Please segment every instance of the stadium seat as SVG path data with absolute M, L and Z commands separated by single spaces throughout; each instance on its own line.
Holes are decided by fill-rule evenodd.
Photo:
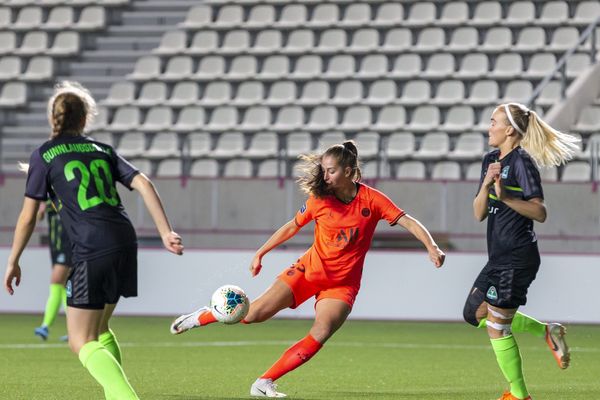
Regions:
M 77 22 L 73 27 L 78 31 L 91 31 L 103 29 L 106 25 L 106 12 L 104 7 L 98 6 L 90 6 L 84 8 L 81 13 Z
M 454 27 L 463 26 L 467 23 L 469 16 L 469 11 L 467 3 L 462 1 L 452 1 L 444 3 L 441 13 L 440 18 L 434 22 L 436 26 L 449 27 Z
M 347 80 L 338 82 L 335 88 L 333 96 L 331 100 L 331 104 L 342 106 L 356 104 L 362 102 L 363 91 L 363 87 L 361 82 L 356 80 Z
M 468 53 L 462 60 L 458 71 L 454 73 L 453 77 L 457 79 L 477 79 L 481 78 L 486 77 L 489 69 L 489 61 L 488 57 L 484 54 L 478 53 Z
M 330 98 L 330 90 L 328 82 L 319 80 L 310 81 L 303 85 L 302 91 L 297 103 L 301 105 L 316 105 L 321 104 L 328 103 Z
M 304 121 L 304 112 L 302 108 L 298 106 L 284 106 L 278 110 L 273 126 L 270 128 L 274 131 L 278 133 L 282 133 L 289 132 L 302 128 Z
M 588 54 L 577 53 L 572 55 L 567 59 L 566 66 L 566 74 L 568 78 L 576 78 L 585 72 L 591 65 L 590 55 Z
M 218 164 L 216 160 L 212 159 L 202 159 L 194 162 L 190 170 L 190 175 L 193 177 L 209 178 L 213 178 L 218 176 Z
M 369 54 L 362 58 L 359 69 L 356 75 L 357 78 L 364 78 L 369 79 L 383 77 L 388 74 L 388 61 L 386 55 L 374 54 Z
M 118 153 L 125 158 L 136 157 L 143 155 L 145 150 L 145 137 L 143 133 L 139 132 L 130 132 L 123 134 L 119 143 L 117 150 Z
M 278 155 L 278 141 L 277 134 L 270 132 L 260 132 L 253 135 L 248 148 L 245 152 L 243 156 L 253 159 L 261 159 L 275 157 Z
M 167 105 L 173 107 L 180 107 L 185 106 L 192 105 L 197 103 L 199 98 L 199 91 L 198 84 L 195 82 L 182 81 L 175 84 L 172 91 L 171 96 L 165 103 Z
M 551 53 L 537 53 L 532 55 L 527 70 L 524 72 L 523 77 L 531 79 L 541 79 L 543 78 L 553 71 L 557 60 L 555 55 Z
M 398 87 L 396 83 L 392 80 L 379 80 L 375 81 L 369 85 L 367 97 L 363 101 L 363 103 L 368 105 L 377 106 L 385 105 L 393 103 L 398 97 Z
M 493 27 L 486 31 L 485 39 L 480 47 L 479 45 L 479 50 L 488 53 L 499 53 L 510 50 L 512 47 L 513 38 L 512 40 L 512 31 L 507 27 Z
M 219 56 L 207 56 L 201 58 L 198 65 L 197 70 L 191 79 L 202 80 L 211 80 L 220 78 L 224 76 L 225 72 L 225 61 L 223 57 Z
M 406 112 L 404 108 L 405 107 L 394 105 L 382 107 L 378 114 L 374 123 L 370 129 L 382 133 L 387 133 L 402 129 L 405 127 L 406 121 Z
M 273 25 L 278 28 L 292 28 L 296 27 L 303 26 L 307 20 L 307 16 L 308 14 L 306 6 L 303 4 L 285 4 L 282 9 L 279 18 Z
M 376 158 L 378 156 L 380 147 L 380 135 L 375 132 L 360 132 L 356 134 L 353 140 L 356 142 L 358 148 L 359 154 L 359 158 L 363 160 L 367 160 Z
M 20 76 L 22 68 L 22 63 L 20 57 L 8 56 L 0 58 L 0 81 L 5 81 L 9 80 L 16 79 Z
M 271 55 L 266 58 L 263 63 L 262 68 L 258 76 L 261 80 L 274 80 L 283 79 L 287 78 L 289 74 L 290 68 L 289 57 L 282 55 Z
M 203 132 L 193 132 L 188 135 L 189 147 L 189 153 L 190 157 L 194 158 L 205 157 L 210 153 L 211 149 L 211 138 L 209 133 Z
M 319 152 L 323 152 L 332 146 L 336 145 L 340 145 L 346 140 L 346 136 L 343 132 L 335 131 L 329 131 L 331 132 L 326 132 L 320 135 L 318 142 L 317 148 Z
M 264 101 L 264 104 L 272 106 L 281 106 L 289 104 L 295 102 L 297 94 L 297 90 L 296 83 L 292 81 L 275 81 L 271 86 L 267 97 Z
M 531 81 L 519 80 L 515 80 L 508 83 L 506 87 L 504 95 L 500 101 L 504 103 L 512 102 L 516 102 L 524 104 L 527 104 L 533 92 L 533 86 Z
M 594 0 L 590 1 L 580 1 L 576 6 L 576 10 L 574 16 L 570 21 L 571 25 L 582 26 L 588 26 L 600 13 L 600 3 Z
M 238 132 L 227 132 L 219 135 L 217 141 L 216 146 L 210 155 L 215 158 L 220 159 L 227 159 L 236 157 L 241 155 L 244 151 L 244 138 L 242 134 Z
M 125 82 L 118 82 L 113 84 L 110 88 L 107 98 L 99 102 L 101 104 L 108 106 L 120 106 L 133 104 L 135 97 L 135 84 L 132 82 L 123 81 Z
M 436 96 L 431 100 L 431 104 L 439 106 L 450 106 L 459 103 L 464 100 L 465 96 L 465 88 L 463 82 L 459 80 L 446 80 L 441 82 L 438 86 Z
M 156 177 L 171 178 L 178 177 L 183 175 L 182 166 L 182 159 L 167 159 L 161 161 L 158 165 L 156 173 Z
M 468 106 L 461 105 L 457 106 L 454 106 L 449 109 L 446 115 L 446 121 L 438 128 L 451 134 L 454 133 L 459 133 L 465 131 L 472 130 L 475 124 L 475 114 L 472 107 Z
M 123 106 L 125 107 L 120 107 L 116 110 L 111 123 L 108 127 L 111 131 L 121 133 L 130 131 L 134 131 L 138 129 L 140 125 L 141 115 L 139 108 L 130 106 Z
M 417 41 L 415 45 L 412 50 L 416 52 L 423 53 L 434 53 L 445 48 L 445 33 L 443 28 L 429 27 L 422 30 L 417 37 Z
M 482 171 L 482 164 L 482 161 L 472 162 L 467 167 L 465 178 L 467 180 L 475 181 L 479 181 L 481 179 Z
M 227 104 L 231 101 L 232 96 L 232 92 L 231 83 L 224 81 L 214 81 L 208 83 L 205 88 L 202 97 L 199 101 L 200 104 L 204 106 L 215 106 Z
M 600 106 L 589 106 L 584 108 L 579 115 L 577 122 L 574 128 L 577 131 L 583 133 L 592 133 L 600 131 Z
M 586 182 L 590 181 L 591 177 L 591 168 L 589 163 L 585 161 L 573 161 L 566 164 L 562 173 L 561 182 Z
M 251 8 L 249 12 L 248 17 L 244 24 L 245 27 L 249 29 L 260 28 L 264 28 L 272 26 L 275 20 L 275 8 L 271 5 L 265 4 L 260 5 L 256 5 Z
M 102 106 L 97 107 L 97 114 L 94 118 L 92 124 L 86 128 L 87 133 L 97 134 L 106 129 L 108 125 L 108 110 Z M 111 137 L 112 139 L 112 134 Z
M 238 112 L 236 108 L 232 107 L 225 106 L 223 107 L 219 107 L 213 110 L 206 128 L 207 129 L 212 132 L 221 132 L 236 128 L 238 121 Z
M 501 3 L 494 1 L 482 1 L 476 3 L 474 13 L 472 19 L 468 23 L 473 26 L 482 27 L 488 27 L 496 25 L 501 23 L 502 19 L 502 14 Z
M 389 74 L 389 78 L 390 77 L 401 79 L 409 79 L 417 77 L 421 74 L 422 66 L 422 60 L 418 54 L 400 54 L 394 61 L 392 69 Z
M 543 28 L 537 27 L 527 27 L 520 31 L 517 40 L 515 47 L 514 45 L 514 50 L 521 53 L 533 53 L 541 51 L 545 48 L 546 44 L 546 34 Z
M 452 161 L 442 161 L 438 162 L 433 166 L 431 178 L 435 180 L 461 180 L 461 172 L 459 163 Z
M 198 5 L 191 8 L 187 13 L 185 21 L 178 24 L 179 27 L 192 30 L 195 29 L 200 29 L 204 28 L 208 26 L 212 23 L 212 10 L 210 6 L 204 5 Z
M 387 158 L 391 160 L 403 160 L 411 157 L 415 150 L 415 138 L 413 133 L 407 132 L 398 132 L 390 134 L 386 150 Z
M 311 138 L 309 133 L 305 132 L 295 132 L 287 135 L 286 146 L 286 153 L 288 158 L 292 159 L 296 158 L 300 155 L 310 153 L 312 150 Z
M 229 69 L 226 75 L 228 80 L 244 80 L 256 77 L 258 70 L 258 63 L 256 57 L 247 55 L 238 55 L 233 58 L 230 65 Z
M 155 133 L 161 131 L 165 131 L 170 129 L 172 125 L 173 121 L 173 110 L 169 107 L 164 107 L 160 106 L 149 109 L 143 123 L 139 128 L 142 131 L 148 133 Z
M 91 139 L 97 141 L 101 143 L 107 144 L 111 146 L 113 146 L 113 138 L 111 133 L 107 132 L 97 132 L 90 136 Z
M 503 22 L 505 26 L 514 27 L 523 27 L 531 25 L 535 19 L 535 6 L 533 1 L 516 1 L 508 5 L 508 12 L 506 17 Z
M 426 68 L 422 71 L 421 76 L 430 79 L 443 79 L 448 78 L 452 76 L 455 70 L 455 60 L 453 55 L 448 53 L 434 53 L 429 59 Z
M 545 106 L 549 106 L 553 105 L 560 100 L 561 96 L 561 85 L 560 81 L 550 81 L 542 90 L 540 94 L 535 101 L 537 105 Z
M 266 55 L 278 52 L 282 47 L 282 33 L 277 30 L 263 30 L 258 32 L 253 46 L 248 51 L 252 54 L 259 55 Z
M 6 7 L 0 7 L 0 29 L 5 30 L 9 30 L 12 26 L 12 13 L 10 8 Z
M 322 131 L 335 128 L 337 126 L 337 122 L 338 117 L 336 108 L 332 106 L 318 106 L 313 109 L 310 114 L 307 125 L 305 127 L 306 130 L 311 131 Z
M 403 28 L 395 28 L 387 31 L 381 47 L 380 51 L 384 52 L 395 53 L 399 53 L 408 50 L 412 45 L 412 33 L 409 29 Z
M 46 54 L 54 56 L 63 56 L 74 55 L 79 53 L 80 43 L 79 34 L 76 32 L 63 32 L 58 33 L 54 39 L 52 47 L 47 50 Z
M 369 28 L 361 29 L 353 32 L 351 40 L 349 46 L 345 50 L 346 52 L 356 54 L 364 54 L 376 51 L 379 47 L 379 33 L 375 29 Z
M 312 50 L 315 44 L 315 39 L 313 31 L 308 29 L 299 29 L 291 32 L 288 37 L 287 41 L 281 52 L 285 54 L 293 55 L 298 55 L 306 53 Z
M 169 132 L 163 132 L 155 135 L 147 151 L 144 152 L 144 156 L 151 158 L 164 158 L 175 157 L 180 155 L 180 146 L 179 146 L 177 134 Z
M 224 172 L 224 177 L 244 178 L 248 178 L 252 177 L 252 165 L 250 161 L 245 159 L 233 159 L 228 161 L 225 165 Z
M 479 38 L 479 34 L 476 28 L 472 27 L 461 27 L 453 30 L 448 46 L 448 50 L 453 53 L 460 53 L 472 51 L 476 50 L 478 46 Z
M 14 54 L 25 56 L 29 56 L 41 54 L 46 53 L 48 46 L 48 37 L 46 32 L 40 31 L 34 31 L 26 33 L 20 46 L 14 50 Z
M 489 77 L 500 79 L 512 79 L 518 77 L 522 74 L 523 70 L 523 62 L 522 58 L 519 54 L 513 53 L 504 53 L 499 55 L 494 66 L 493 70 L 489 73 Z
M 462 133 L 457 141 L 455 148 L 448 154 L 448 158 L 452 160 L 462 161 L 477 160 L 481 159 L 484 153 L 484 136 L 480 133 L 476 132 Z
M 135 102 L 135 105 L 139 107 L 149 107 L 158 105 L 162 104 L 166 101 L 167 95 L 167 86 L 165 82 L 146 82 L 141 88 L 140 93 L 138 97 Z
M 0 108 L 14 108 L 25 105 L 27 100 L 27 88 L 25 83 L 19 82 L 5 82 L 0 90 Z
M 224 28 L 230 28 L 237 27 L 242 25 L 244 12 L 241 5 L 233 4 L 229 4 L 223 6 L 218 10 L 216 18 L 213 25 L 217 28 L 223 29 Z
M 127 79 L 134 80 L 140 80 L 142 81 L 155 79 L 159 77 L 161 73 L 161 65 L 160 58 L 156 56 L 143 56 L 137 60 L 133 72 L 127 75 Z
M 426 179 L 426 171 L 425 164 L 420 161 L 406 161 L 399 164 L 396 169 L 395 177 L 399 179 L 409 179 L 422 180 Z
M 246 82 L 242 82 L 238 85 L 237 90 L 235 97 L 231 103 L 237 106 L 247 106 L 257 104 L 262 102 L 265 97 L 263 82 L 251 81 Z M 267 102 L 265 99 L 265 105 Z
M 189 106 L 184 108 L 180 111 L 176 122 L 171 129 L 176 132 L 184 133 L 188 133 L 196 130 L 205 128 L 206 118 L 205 112 L 204 108 L 200 107 Z
M 437 128 L 440 122 L 440 112 L 438 108 L 430 105 L 426 105 L 417 107 L 413 113 L 411 120 L 407 127 L 407 129 L 416 133 L 425 132 L 430 131 Z
M 187 56 L 176 56 L 169 59 L 166 66 L 164 73 L 161 74 L 160 79 L 164 81 L 178 81 L 191 78 L 193 73 L 193 63 L 191 57 Z
M 271 122 L 271 109 L 267 107 L 261 105 L 259 106 L 252 106 L 245 110 L 240 126 L 237 128 L 241 131 L 244 132 L 250 131 L 251 132 L 262 130 L 268 128 Z
M 367 129 L 371 126 L 372 120 L 372 112 L 370 107 L 362 105 L 348 107 L 343 114 L 342 120 L 338 128 L 346 132 L 354 132 L 362 130 Z
M 147 159 L 130 159 L 129 161 L 134 167 L 147 176 L 153 176 L 153 169 L 151 161 Z
M 492 105 L 498 103 L 499 93 L 499 87 L 497 82 L 493 80 L 480 80 L 474 82 L 471 88 L 470 95 L 464 99 L 464 103 L 468 105 L 477 106 Z
M 567 21 L 569 17 L 569 11 L 568 6 L 566 1 L 549 1 L 544 3 L 543 2 L 541 13 L 539 17 L 535 20 L 535 24 L 538 25 L 548 27 L 556 27 L 564 25 Z
M 412 80 L 407 82 L 402 91 L 402 96 L 398 99 L 398 103 L 404 105 L 422 105 L 429 102 L 431 95 L 431 91 L 432 91 L 430 82 L 425 80 Z
M 235 30 L 227 31 L 224 35 L 223 41 L 221 45 L 218 49 L 218 52 L 222 54 L 229 55 L 243 54 L 243 53 L 247 52 L 250 47 L 250 35 L 248 31 L 239 29 L 241 30 Z
M 261 162 L 258 166 L 257 177 L 262 178 L 272 178 L 285 176 L 284 168 L 285 164 L 275 159 L 268 159 Z
M 416 2 L 411 5 L 409 10 L 407 19 L 403 22 L 403 26 L 416 27 L 422 27 L 433 24 L 436 18 L 436 10 L 435 6 L 433 2 Z
M 475 131 L 487 132 L 489 130 L 491 117 L 497 105 L 492 105 L 484 108 L 479 112 L 477 124 L 474 128 Z
M 152 50 L 152 53 L 160 55 L 172 55 L 186 51 L 187 47 L 187 36 L 186 32 L 182 31 L 169 31 L 164 34 L 161 39 L 160 43 L 158 47 Z
M 334 54 L 346 49 L 347 45 L 347 41 L 346 32 L 342 29 L 330 29 L 322 32 L 319 39 L 317 44 L 312 50 L 312 52 L 320 54 Z
M 20 8 L 16 19 L 12 25 L 10 29 L 17 31 L 24 31 L 37 30 L 42 29 L 42 19 L 43 13 L 41 7 L 30 6 L 26 7 Z
M 340 79 L 352 77 L 354 74 L 356 69 L 355 66 L 355 60 L 353 56 L 347 55 L 335 55 L 330 59 L 326 70 L 323 74 L 323 76 L 329 79 Z
M 312 17 L 307 23 L 306 21 L 306 26 L 313 28 L 321 28 L 335 26 L 338 22 L 340 18 L 339 13 L 339 9 L 337 4 L 323 3 L 316 6 L 313 11 Z
M 388 2 L 378 5 L 376 13 L 374 19 L 370 23 L 371 26 L 378 27 L 392 27 L 396 26 L 403 21 L 404 17 L 404 11 L 402 3 L 392 2 Z
M 381 177 L 379 171 L 379 166 L 380 162 L 377 160 L 373 160 L 371 161 L 367 161 L 360 164 L 361 175 L 362 179 L 373 179 Z
M 193 37 L 190 46 L 184 50 L 184 54 L 203 56 L 207 54 L 213 53 L 217 51 L 218 47 L 218 35 L 216 31 L 197 31 Z
M 58 7 L 54 7 L 50 9 L 48 17 L 46 21 L 41 28 L 46 31 L 51 30 L 60 30 L 71 29 L 74 23 L 74 13 L 73 8 L 69 7 L 60 6 Z
M 579 31 L 574 27 L 560 27 L 555 29 L 550 42 L 547 47 L 547 51 L 557 53 L 562 53 L 568 50 L 574 46 L 577 42 L 579 38 Z
M 339 21 L 338 26 L 346 28 L 355 28 L 369 25 L 372 18 L 371 13 L 371 9 L 369 4 L 363 3 L 352 3 L 346 7 L 343 18 Z
M 36 81 L 44 81 L 51 80 L 54 76 L 54 63 L 52 58 L 44 56 L 37 56 L 30 59 L 26 70 L 24 74 L 20 78 L 25 81 L 31 82 Z
M 413 158 L 420 160 L 436 160 L 446 157 L 449 151 L 449 139 L 448 134 L 441 132 L 434 132 L 432 133 L 426 133 L 422 139 L 419 149 L 413 154 Z
M 298 58 L 296 62 L 295 67 L 293 71 L 290 75 L 290 78 L 297 80 L 301 80 L 312 79 L 318 77 L 320 77 L 323 71 L 323 65 L 321 57 L 314 55 L 305 55 Z

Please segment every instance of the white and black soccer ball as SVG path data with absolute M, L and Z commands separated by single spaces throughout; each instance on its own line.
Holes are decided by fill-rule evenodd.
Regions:
M 244 291 L 240 287 L 233 285 L 224 285 L 216 290 L 212 296 L 210 306 L 211 311 L 214 317 L 220 322 L 227 324 L 234 324 L 240 322 L 248 314 L 250 302 Z

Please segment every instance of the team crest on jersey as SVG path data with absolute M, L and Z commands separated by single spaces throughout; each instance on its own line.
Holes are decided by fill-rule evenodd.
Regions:
M 370 215 L 370 209 L 366 208 L 363 208 L 361 211 L 362 216 L 367 217 Z
M 508 177 L 510 166 L 505 166 L 502 170 L 501 174 L 501 178 L 503 179 L 507 179 Z
M 299 210 L 302 215 L 306 210 L 306 203 L 304 203 L 300 209 L 301 210 Z
M 488 290 L 486 294 L 486 297 L 491 300 L 497 300 L 498 298 L 497 290 L 496 290 L 495 286 L 491 286 Z

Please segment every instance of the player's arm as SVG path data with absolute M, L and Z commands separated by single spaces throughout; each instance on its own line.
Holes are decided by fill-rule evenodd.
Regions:
M 301 229 L 296 223 L 295 219 L 288 222 L 278 229 L 256 252 L 251 264 L 250 269 L 252 276 L 256 276 L 260 271 L 262 267 L 261 263 L 262 261 L 262 257 L 270 251 L 291 238 Z
M 40 201 L 27 197 L 25 197 L 22 209 L 16 225 L 11 252 L 9 256 L 4 282 L 4 287 L 11 296 L 15 292 L 12 286 L 13 278 L 17 287 L 20 284 L 21 274 L 19 263 L 20 258 L 24 249 L 29 241 L 35 227 Z
M 483 180 L 478 193 L 473 202 L 473 208 L 475 219 L 479 221 L 483 221 L 488 215 L 488 202 L 489 188 L 493 186 L 495 181 L 495 177 L 499 177 L 501 165 L 498 161 L 489 165 L 485 176 Z
M 139 192 L 142 197 L 147 208 L 155 224 L 163 242 L 165 248 L 171 252 L 179 255 L 183 254 L 183 247 L 180 235 L 173 231 L 165 212 L 162 202 L 154 185 L 145 175 L 140 173 L 135 176 L 131 183 L 131 187 Z
M 429 257 L 433 264 L 438 268 L 443 265 L 445 258 L 445 253 L 439 248 L 429 232 L 419 221 L 406 214 L 405 213 L 396 223 L 407 230 L 420 241 L 421 241 L 428 251 Z
M 523 200 L 512 196 L 505 191 L 501 184 L 500 179 L 495 181 L 495 189 L 498 199 L 516 212 L 525 217 L 541 223 L 545 222 L 547 215 L 546 208 L 543 199 L 538 197 L 532 198 L 528 200 Z

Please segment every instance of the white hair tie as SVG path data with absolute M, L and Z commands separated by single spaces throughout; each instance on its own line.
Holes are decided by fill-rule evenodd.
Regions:
M 510 111 L 509 105 L 514 104 L 520 108 L 524 109 L 521 105 L 514 103 L 508 103 L 504 105 L 504 109 L 510 123 L 513 128 L 518 131 L 521 135 L 525 135 L 525 132 L 516 124 Z M 526 109 L 526 113 L 530 112 L 528 111 L 530 110 Z

